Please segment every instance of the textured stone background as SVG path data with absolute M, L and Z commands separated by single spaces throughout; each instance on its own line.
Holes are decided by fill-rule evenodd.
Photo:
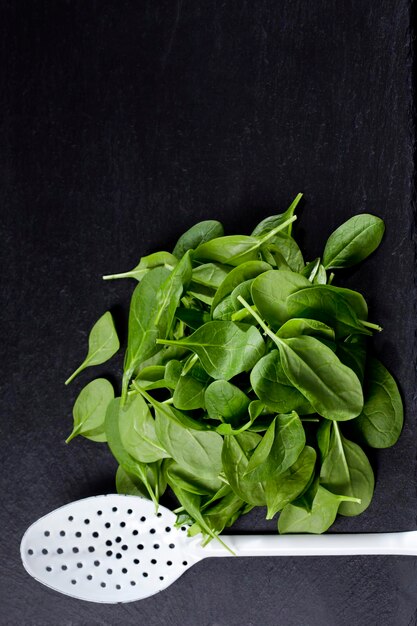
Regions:
M 249 229 L 264 216 L 284 209 L 299 190 L 306 194 L 297 230 L 309 258 L 318 255 L 330 231 L 354 213 L 371 211 L 386 219 L 387 234 L 380 250 L 362 267 L 340 278 L 340 283 L 362 289 L 370 302 L 371 318 L 386 327 L 374 347 L 400 382 L 406 407 L 406 427 L 397 447 L 371 455 L 378 484 L 372 506 L 360 518 L 339 520 L 335 532 L 400 530 L 416 528 L 416 341 L 415 226 L 413 207 L 413 162 L 411 9 L 409 1 L 279 0 L 208 2 L 201 0 L 0 1 L 0 183 L 2 331 L 1 507 L 0 623 L 52 625 L 109 624 L 155 626 L 409 626 L 417 624 L 417 559 L 409 558 L 211 559 L 191 569 L 172 587 L 156 597 L 124 606 L 100 606 L 77 601 L 52 592 L 27 576 L 19 561 L 19 542 L 24 529 L 38 517 L 69 501 L 114 490 L 114 463 L 105 446 L 77 439 L 68 447 L 63 442 L 70 429 L 72 404 L 81 387 L 97 373 L 88 371 L 67 390 L 62 383 L 83 356 L 88 332 L 99 315 L 110 307 L 120 327 L 126 320 L 126 305 L 133 283 L 101 283 L 101 274 L 133 268 L 140 255 L 173 244 L 182 231 L 200 219 L 219 218 L 230 232 Z M 263 521 L 261 511 L 241 520 L 240 529 L 272 532 L 276 524 Z M 111 368 L 103 373 L 117 376 L 123 356 Z

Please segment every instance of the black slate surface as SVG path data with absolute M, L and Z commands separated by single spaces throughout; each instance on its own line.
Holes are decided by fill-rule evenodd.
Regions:
M 285 208 L 299 190 L 306 194 L 297 229 L 310 259 L 318 254 L 332 229 L 356 212 L 374 212 L 386 220 L 387 234 L 380 250 L 365 265 L 341 278 L 341 283 L 363 290 L 369 300 L 372 318 L 386 328 L 375 344 L 378 353 L 400 382 L 406 407 L 406 425 L 400 442 L 392 449 L 372 454 L 378 484 L 372 506 L 359 518 L 338 520 L 333 531 L 392 531 L 416 528 L 416 307 L 412 84 L 412 12 L 409 1 L 273 0 L 216 2 L 192 1 L 9 1 L 1 1 L 0 40 L 0 149 L 2 341 L 4 348 L 1 379 L 2 417 L 0 624 L 134 624 L 146 626 L 317 626 L 410 626 L 417 623 L 417 559 L 409 557 L 365 557 L 322 559 L 210 559 L 192 568 L 176 584 L 156 597 L 128 605 L 102 606 L 69 599 L 38 584 L 24 572 L 19 559 L 19 541 L 26 527 L 38 517 L 69 501 L 112 490 L 115 465 L 106 447 L 77 439 L 68 447 L 63 442 L 70 429 L 72 404 L 81 387 L 96 374 L 88 371 L 67 390 L 62 383 L 83 356 L 88 331 L 100 314 L 110 308 L 121 326 L 126 319 L 126 303 L 134 285 L 128 282 L 102 283 L 100 275 L 133 267 L 141 254 L 172 245 L 183 230 L 202 218 L 221 218 L 229 232 L 248 230 L 263 216 Z M 272 531 L 276 525 L 263 521 L 262 511 L 248 515 L 237 527 L 250 531 Z M 121 357 L 105 372 L 115 376 L 121 364 Z

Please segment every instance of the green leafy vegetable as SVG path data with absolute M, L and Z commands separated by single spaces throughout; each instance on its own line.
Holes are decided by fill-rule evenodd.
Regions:
M 77 375 L 87 367 L 102 364 L 108 360 L 118 351 L 120 344 L 117 336 L 112 317 L 110 312 L 106 312 L 95 324 L 92 329 L 89 336 L 87 356 L 83 362 L 65 382 L 67 386 Z
M 169 345 L 180 345 L 188 348 L 197 354 L 206 372 L 214 378 L 228 380 L 241 372 L 249 370 L 259 359 L 263 355 L 265 347 L 262 337 L 258 330 L 252 326 L 225 321 L 212 321 L 202 326 L 191 335 L 180 340 L 157 340 L 157 343 Z
M 370 215 L 359 215 L 342 224 L 328 239 L 323 256 L 306 263 L 292 231 L 296 209 L 302 197 L 299 193 L 286 211 L 263 219 L 249 235 L 225 235 L 220 221 L 206 220 L 193 226 L 179 238 L 173 252 L 157 251 L 141 258 L 133 270 L 103 278 L 134 278 L 138 283 L 132 293 L 120 398 L 115 398 L 112 384 L 100 377 L 83 388 L 74 405 L 74 428 L 67 441 L 79 435 L 106 444 L 117 461 L 116 486 L 118 493 L 149 497 L 156 503 L 168 487 L 178 502 L 177 525 L 187 524 L 190 537 L 202 533 L 202 545 L 213 539 L 221 540 L 219 534 L 254 507 L 266 507 L 267 520 L 278 514 L 278 532 L 325 533 L 338 515 L 360 515 L 370 504 L 374 490 L 374 474 L 363 444 L 379 449 L 395 444 L 403 426 L 403 407 L 397 383 L 379 361 L 367 354 L 373 333 L 382 329 L 368 319 L 368 304 L 361 293 L 335 284 L 337 276 L 330 270 L 350 266 L 363 260 L 380 244 L 384 230 L 383 220 Z M 109 311 L 92 327 L 87 357 L 67 382 L 88 366 L 102 364 L 118 350 L 119 343 Z
M 94 441 L 106 441 L 104 426 L 105 418 L 108 405 L 114 399 L 114 393 L 112 385 L 105 379 L 100 378 L 92 381 L 83 389 L 77 398 L 73 408 L 74 426 L 73 430 L 65 442 L 68 443 L 77 435 L 81 435 Z
M 350 267 L 362 261 L 374 251 L 379 245 L 382 239 L 385 229 L 384 222 L 378 217 L 368 214 L 363 214 L 352 217 L 334 231 L 327 241 L 323 255 L 323 263 L 326 269 L 335 268 L 343 268 Z
M 365 393 L 365 401 L 362 413 L 354 423 L 367 445 L 376 448 L 385 448 L 393 446 L 400 436 L 403 424 L 403 407 L 401 397 L 396 382 L 384 366 L 376 358 L 371 358 L 367 367 L 367 381 Z

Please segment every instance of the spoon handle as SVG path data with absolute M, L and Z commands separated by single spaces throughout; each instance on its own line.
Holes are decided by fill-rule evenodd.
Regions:
M 221 535 L 221 539 L 238 556 L 326 556 L 349 555 L 406 555 L 417 556 L 417 531 L 409 531 L 393 533 L 305 535 Z M 202 551 L 202 556 L 231 556 L 228 552 L 215 541 L 211 541 Z

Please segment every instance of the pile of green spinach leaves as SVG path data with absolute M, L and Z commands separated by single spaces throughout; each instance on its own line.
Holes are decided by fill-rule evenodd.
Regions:
M 333 285 L 333 271 L 359 263 L 376 249 L 384 234 L 384 221 L 370 214 L 356 215 L 340 226 L 327 240 L 322 257 L 306 263 L 291 232 L 300 193 L 285 213 L 269 217 L 260 222 L 250 235 L 225 236 L 221 222 L 208 220 L 196 224 L 180 237 L 172 253 L 163 251 L 144 256 L 133 270 L 104 279 L 131 278 L 138 282 L 131 299 L 121 397 L 115 398 L 113 386 L 103 377 L 92 381 L 80 393 L 73 408 L 74 428 L 67 441 L 79 435 L 98 442 L 106 442 L 119 465 L 116 476 L 117 492 L 148 496 L 157 503 L 168 485 L 178 500 L 178 524 L 189 523 L 191 534 L 202 532 L 207 542 L 255 506 L 265 506 L 269 520 L 279 513 L 278 532 L 324 533 L 339 515 L 356 516 L 368 507 L 374 491 L 374 473 L 361 444 L 381 449 L 395 444 L 403 425 L 403 404 L 395 381 L 380 361 L 366 353 L 369 337 L 381 328 L 368 321 L 368 306 L 361 293 Z M 86 367 L 103 364 L 120 348 L 111 313 L 106 312 L 91 329 L 87 357 L 67 382 Z

